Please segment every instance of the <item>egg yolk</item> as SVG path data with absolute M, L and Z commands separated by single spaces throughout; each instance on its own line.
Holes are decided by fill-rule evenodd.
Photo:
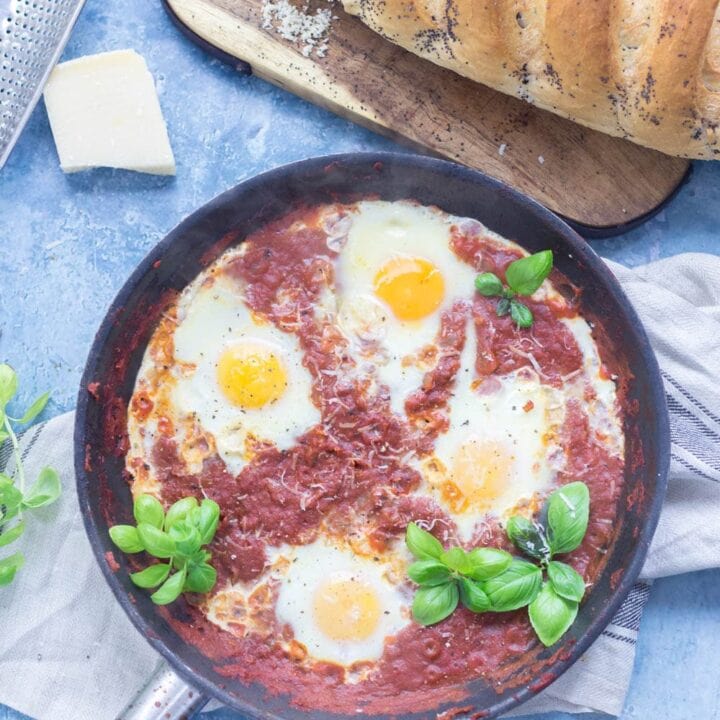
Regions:
M 323 634 L 328 638 L 339 641 L 362 640 L 371 636 L 377 627 L 381 613 L 380 603 L 374 590 L 356 579 L 347 580 L 329 580 L 318 588 L 314 596 L 313 607 L 315 621 Z
M 509 484 L 513 463 L 513 459 L 501 443 L 471 439 L 460 446 L 453 459 L 450 475 L 451 479 L 444 482 L 442 488 L 442 497 L 454 513 L 459 513 L 469 510 L 488 510 L 505 492 Z
M 442 275 L 436 266 L 424 258 L 394 257 L 383 264 L 374 279 L 374 288 L 376 295 L 390 307 L 396 317 L 401 320 L 419 320 L 429 315 L 438 308 L 444 297 L 444 281 Z
M 225 396 L 234 404 L 244 409 L 257 409 L 277 400 L 281 397 L 287 386 L 287 376 L 285 368 L 279 357 L 271 348 L 257 344 L 243 344 L 231 347 L 222 354 L 217 366 L 217 374 L 218 382 Z

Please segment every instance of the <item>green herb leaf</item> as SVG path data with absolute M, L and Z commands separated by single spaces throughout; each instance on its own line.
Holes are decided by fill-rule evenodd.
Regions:
M 4 410 L 8 402 L 13 398 L 17 391 L 18 381 L 15 371 L 8 365 L 4 363 L 0 365 L 0 409 Z
M 200 565 L 190 565 L 184 586 L 184 590 L 191 592 L 202 593 L 207 593 L 214 587 L 217 579 L 217 573 L 214 567 L 205 563 Z
M 46 392 L 35 400 L 26 411 L 21 418 L 17 419 L 16 422 L 20 424 L 27 424 L 36 418 L 44 409 L 50 397 L 50 393 Z
M 11 583 L 19 569 L 21 569 L 24 564 L 24 557 L 22 553 L 18 552 L 1 560 L 0 561 L 0 586 L 5 586 Z
M 9 437 L 9 433 L 4 430 L 0 429 L 0 447 Z M 3 412 L 4 411 L 0 410 L 0 423 L 4 422 L 3 421 Z
M 551 494 L 547 502 L 548 538 L 553 554 L 561 554 L 570 552 L 578 547 L 582 541 L 587 529 L 589 514 L 589 490 L 583 482 L 573 482 L 558 489 Z
M 481 613 L 490 609 L 491 605 L 489 598 L 479 583 L 466 578 L 462 578 L 458 581 L 459 587 L 460 600 L 464 606 L 473 612 L 477 613 Z
M 185 520 L 189 512 L 190 512 L 199 505 L 195 497 L 186 497 L 174 503 L 168 510 L 165 519 L 165 530 L 167 530 L 176 523 Z
M 145 549 L 143 544 L 135 527 L 128 525 L 115 525 L 109 529 L 109 534 L 112 541 L 122 552 L 130 554 L 140 552 Z
M 440 561 L 452 570 L 464 574 L 469 573 L 472 567 L 468 555 L 464 549 L 460 547 L 453 547 L 441 554 Z
M 168 604 L 176 600 L 181 593 L 186 580 L 186 569 L 185 567 L 168 578 L 160 587 L 160 588 L 151 595 L 151 599 L 155 604 L 162 605 Z
M 133 511 L 136 522 L 140 523 L 143 522 L 154 526 L 159 529 L 162 529 L 165 518 L 165 513 L 162 505 L 159 500 L 153 496 L 148 494 L 142 494 L 135 499 L 133 507 Z
M 61 483 L 57 471 L 49 467 L 44 467 L 40 472 L 37 480 L 24 496 L 22 503 L 23 507 L 34 509 L 51 504 L 57 500 L 61 492 Z
M 520 515 L 514 515 L 508 521 L 506 527 L 506 531 L 509 538 L 517 548 L 530 557 L 540 560 L 549 558 L 550 554 L 550 547 L 547 539 L 544 533 L 542 526 Z
M 530 309 L 523 303 L 514 299 L 510 303 L 510 312 L 512 319 L 519 328 L 528 328 L 532 326 L 534 318 Z
M 536 291 L 551 272 L 553 265 L 553 256 L 551 250 L 545 250 L 540 252 L 527 256 L 510 263 L 506 270 L 506 280 L 511 289 L 519 295 L 530 296 Z
M 408 568 L 407 573 L 411 580 L 420 585 L 427 586 L 431 586 L 445 583 L 451 578 L 450 571 L 446 565 L 436 560 L 419 560 L 412 564 Z
M 508 569 L 499 575 L 485 582 L 485 591 L 491 601 L 491 609 L 496 612 L 502 612 L 514 610 L 525 606 L 534 600 L 540 589 L 542 582 L 542 572 L 539 567 L 527 561 L 519 559 L 513 559 Z
M 201 544 L 205 545 L 210 543 L 214 537 L 219 523 L 220 511 L 219 505 L 211 499 L 205 498 L 201 503 L 198 509 L 194 522 L 200 534 L 201 540 Z
M 565 599 L 577 602 L 581 601 L 585 592 L 585 584 L 581 575 L 573 568 L 565 563 L 557 561 L 551 561 L 548 565 L 547 571 L 549 580 L 556 593 Z
M 176 548 L 176 552 L 187 558 L 199 550 L 202 543 L 200 534 L 196 526 L 187 518 L 186 520 L 177 522 L 168 529 L 168 534 L 175 542 Z
M 490 272 L 486 272 L 477 276 L 475 280 L 475 286 L 477 291 L 484 296 L 488 297 L 501 295 L 503 291 L 503 286 L 502 282 L 498 276 Z
M 498 302 L 496 310 L 497 315 L 501 317 L 506 315 L 510 312 L 511 308 L 511 300 L 504 297 Z
M 133 583 L 139 587 L 144 588 L 155 588 L 166 580 L 170 571 L 170 564 L 166 563 L 161 563 L 152 565 L 139 572 L 131 573 L 130 577 Z
M 15 486 L 11 478 L 6 475 L 0 474 L 0 518 L 4 521 L 8 520 L 17 515 L 19 509 L 22 503 L 23 496 L 19 489 Z
M 177 551 L 176 543 L 169 534 L 148 523 L 139 523 L 137 526 L 137 533 L 146 551 L 155 557 L 160 558 L 171 558 Z
M 508 568 L 512 560 L 512 555 L 504 550 L 487 547 L 473 549 L 468 553 L 468 557 L 470 565 L 470 570 L 467 574 L 471 578 L 478 581 L 485 581 L 500 574 Z
M 23 533 L 25 528 L 25 524 L 24 520 L 21 520 L 11 528 L 6 527 L 2 527 L 2 534 L 0 534 L 0 547 L 6 546 L 19 538 Z
M 548 647 L 555 644 L 570 627 L 576 618 L 578 610 L 578 603 L 558 595 L 551 584 L 546 582 L 537 596 L 529 606 L 529 617 L 532 625 L 542 643 Z
M 422 587 L 415 593 L 412 609 L 414 619 L 419 623 L 424 626 L 435 624 L 446 618 L 456 609 L 459 599 L 459 593 L 457 584 L 454 580 L 447 583 L 430 587 Z
M 438 559 L 444 551 L 443 547 L 439 540 L 428 532 L 421 529 L 416 523 L 412 522 L 408 524 L 406 531 L 406 544 L 411 553 L 418 559 Z

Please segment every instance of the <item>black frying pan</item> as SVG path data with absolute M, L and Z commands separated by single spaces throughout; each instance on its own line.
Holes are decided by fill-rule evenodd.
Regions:
M 657 364 L 640 321 L 613 276 L 589 246 L 561 220 L 523 195 L 479 173 L 448 162 L 414 155 L 373 153 L 340 155 L 303 161 L 273 170 L 238 185 L 192 214 L 155 247 L 127 281 L 110 308 L 96 336 L 83 377 L 76 416 L 75 453 L 79 500 L 90 541 L 107 581 L 132 622 L 183 679 L 203 693 L 255 718 L 339 720 L 346 716 L 294 708 L 285 696 L 268 696 L 260 685 L 246 686 L 218 675 L 208 658 L 180 639 L 145 593 L 132 586 L 122 553 L 115 553 L 121 567 L 116 573 L 109 567 L 105 554 L 114 550 L 107 533 L 108 525 L 130 521 L 133 504 L 123 469 L 124 408 L 131 395 L 138 367 L 156 322 L 173 290 L 180 291 L 226 248 L 296 205 L 348 200 L 370 195 L 389 200 L 410 198 L 460 216 L 475 217 L 491 229 L 533 251 L 552 248 L 558 268 L 583 291 L 583 310 L 603 324 L 614 353 L 626 362 L 634 378 L 629 395 L 638 410 L 627 422 L 627 456 L 643 461 L 628 463 L 616 538 L 608 552 L 607 564 L 581 608 L 576 622 L 562 642 L 563 652 L 541 648 L 528 654 L 525 665 L 500 693 L 479 679 L 465 683 L 468 699 L 459 704 L 494 717 L 531 697 L 575 662 L 606 626 L 637 578 L 658 518 L 664 494 L 669 457 L 669 429 L 662 384 Z M 405 715 L 408 720 L 432 718 L 453 705 L 448 703 L 433 711 Z M 173 607 L 176 618 L 182 616 L 182 603 Z M 145 711 L 124 716 L 150 718 Z M 161 717 L 172 708 L 164 707 L 154 711 Z

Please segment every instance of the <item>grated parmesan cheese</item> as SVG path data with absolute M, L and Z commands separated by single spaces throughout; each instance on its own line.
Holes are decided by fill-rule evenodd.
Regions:
M 288 0 L 264 0 L 262 7 L 262 29 L 273 30 L 283 38 L 298 45 L 303 56 L 309 57 L 314 50 L 317 57 L 324 57 L 328 48 L 327 42 L 330 25 L 333 18 L 332 10 L 324 8 L 317 9 L 314 13 L 310 13 L 307 2 L 300 7 L 293 6 Z

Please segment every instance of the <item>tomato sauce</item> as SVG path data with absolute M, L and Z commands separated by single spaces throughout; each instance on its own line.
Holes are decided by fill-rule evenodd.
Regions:
M 220 526 L 210 549 L 219 575 L 218 589 L 228 582 L 255 580 L 265 569 L 265 545 L 311 543 L 321 523 L 341 534 L 351 518 L 361 516 L 372 546 L 380 552 L 389 542 L 403 535 L 408 521 L 421 520 L 443 542 L 456 535 L 453 519 L 431 498 L 409 495 L 422 482 L 419 473 L 405 462 L 408 455 L 429 453 L 434 438 L 448 426 L 444 410 L 452 391 L 469 317 L 474 321 L 478 339 L 477 370 L 481 377 L 503 375 L 528 365 L 538 372 L 541 381 L 557 387 L 582 366 L 582 353 L 562 318 L 578 314 L 576 303 L 528 302 L 535 319 L 531 330 L 518 330 L 509 317 L 497 317 L 495 300 L 468 293 L 468 300 L 456 304 L 441 317 L 437 365 L 426 374 L 422 387 L 406 401 L 407 420 L 391 413 L 389 393 L 365 393 L 361 379 L 347 380 L 356 364 L 341 333 L 313 309 L 322 291 L 332 283 L 334 251 L 330 249 L 316 209 L 304 209 L 260 229 L 247 239 L 247 251 L 233 260 L 228 272 L 243 282 L 249 307 L 282 329 L 297 334 L 312 381 L 312 399 L 321 411 L 321 423 L 304 434 L 289 451 L 264 445 L 236 478 L 216 456 L 205 461 L 201 474 L 186 474 L 173 438 L 159 437 L 151 454 L 167 503 L 190 494 L 211 496 L 223 508 Z M 203 651 L 223 675 L 245 682 L 261 682 L 272 693 L 290 693 L 295 705 L 351 713 L 400 712 L 434 707 L 438 702 L 463 698 L 458 684 L 477 677 L 498 684 L 537 643 L 525 612 L 476 615 L 462 608 L 437 626 L 424 627 L 411 623 L 387 643 L 384 654 L 366 680 L 345 684 L 340 669 L 330 664 L 299 662 L 265 636 L 238 637 L 210 623 L 199 607 L 188 602 L 182 623 L 164 609 L 178 633 Z M 559 481 L 584 480 L 591 490 L 591 522 L 583 544 L 568 558 L 590 585 L 602 568 L 623 478 L 623 460 L 614 457 L 597 441 L 581 403 L 569 402 L 559 442 L 570 460 Z M 492 271 L 503 277 L 506 267 L 520 254 L 470 225 L 454 229 L 452 244 L 455 253 L 480 271 Z M 491 518 L 476 533 L 475 542 L 510 548 L 500 524 Z M 137 397 L 130 412 L 146 413 L 147 401 Z

